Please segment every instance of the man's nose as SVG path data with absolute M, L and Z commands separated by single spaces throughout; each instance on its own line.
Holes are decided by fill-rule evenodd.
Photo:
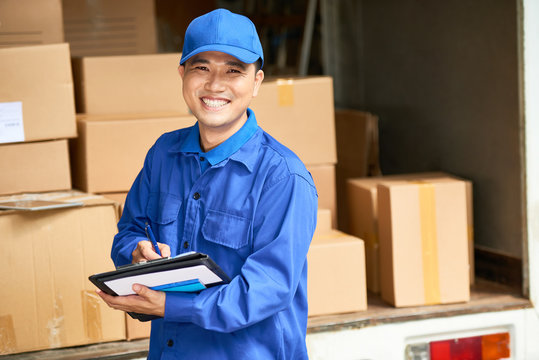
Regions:
M 214 73 L 210 73 L 208 77 L 205 85 L 208 90 L 215 91 L 220 91 L 224 90 L 225 80 L 219 73 L 213 72 Z

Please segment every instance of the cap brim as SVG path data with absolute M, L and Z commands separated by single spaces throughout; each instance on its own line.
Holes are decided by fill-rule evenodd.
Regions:
M 263 65 L 263 59 L 257 54 L 245 49 L 228 45 L 213 44 L 211 45 L 206 45 L 198 48 L 194 50 L 188 54 L 183 54 L 180 61 L 180 65 L 193 56 L 203 52 L 210 51 L 216 51 L 225 53 L 230 55 L 245 63 L 250 64 L 256 62 L 260 57 Z

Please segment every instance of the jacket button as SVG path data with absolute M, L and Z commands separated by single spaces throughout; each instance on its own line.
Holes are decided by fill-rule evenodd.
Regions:
M 200 195 L 198 192 L 194 193 L 193 198 L 193 199 L 198 200 L 200 197 Z
M 204 161 L 205 159 L 205 158 L 201 156 L 199 159 L 201 160 L 199 161 Z
M 167 346 L 172 347 L 174 345 L 174 341 L 171 339 L 170 338 L 167 342 Z
M 184 249 L 187 249 L 189 246 L 189 244 L 186 240 L 183 244 Z

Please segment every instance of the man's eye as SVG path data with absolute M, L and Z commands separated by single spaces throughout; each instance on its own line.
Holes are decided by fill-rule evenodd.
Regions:
M 239 70 L 235 69 L 230 69 L 229 72 L 232 73 L 241 73 Z
M 208 68 L 204 66 L 196 66 L 195 69 L 204 71 L 208 70 Z

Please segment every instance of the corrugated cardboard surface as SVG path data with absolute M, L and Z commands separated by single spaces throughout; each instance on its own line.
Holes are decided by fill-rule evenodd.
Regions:
M 70 43 L 73 56 L 141 54 L 155 53 L 157 49 L 157 44 L 154 0 L 94 0 L 90 1 L 84 0 L 63 0 L 64 29 L 66 41 Z
M 189 111 L 183 99 L 181 78 L 177 70 L 181 55 L 178 53 L 166 54 L 89 57 L 77 58 L 73 59 L 74 77 L 77 106 L 77 112 L 91 114 L 114 114 L 137 113 L 172 112 L 188 115 Z
M 78 116 L 78 123 L 79 138 L 72 140 L 71 146 L 73 183 L 76 188 L 89 192 L 125 192 L 129 190 L 138 173 L 142 168 L 147 151 L 163 133 L 185 127 L 193 125 L 196 119 L 192 116 L 180 116 L 176 115 L 160 116 L 130 115 L 125 117 L 119 116 Z
M 0 102 L 22 102 L 23 118 L 25 141 L 43 140 L 76 137 L 74 96 L 69 49 L 67 44 L 53 44 L 36 46 L 20 47 L 0 49 Z
M 366 261 L 367 269 L 367 285 L 369 290 L 375 293 L 380 293 L 379 264 L 379 243 L 378 224 L 377 201 L 377 185 L 382 182 L 405 180 L 415 181 L 422 181 L 433 178 L 448 178 L 457 179 L 456 177 L 442 172 L 404 174 L 376 177 L 356 178 L 348 179 L 346 184 L 347 188 L 347 193 L 346 204 L 350 218 L 349 229 L 349 233 L 365 240 Z M 473 207 L 472 185 L 470 181 L 460 179 L 466 183 L 466 194 L 467 202 L 466 211 L 468 231 L 468 255 L 470 263 L 470 269 L 469 274 L 470 284 L 474 283 L 475 275 L 473 257 L 474 252 L 473 245 Z
M 265 79 L 261 86 L 257 97 L 252 100 L 251 107 L 254 111 L 259 125 L 272 136 L 296 153 L 306 165 L 333 164 L 337 163 L 333 94 L 333 83 L 330 77 L 314 77 L 286 79 Z
M 331 213 L 332 225 L 336 229 L 337 219 L 336 191 L 335 176 L 335 165 L 308 165 L 307 169 L 312 175 L 318 194 L 318 207 L 321 208 L 329 209 Z
M 336 133 L 337 143 L 337 155 L 338 159 L 336 167 L 338 218 L 339 221 L 338 228 L 346 232 L 350 231 L 349 216 L 346 204 L 347 194 L 346 180 L 350 178 L 355 178 L 371 176 L 380 176 L 381 172 L 379 163 L 378 136 L 378 117 L 370 113 L 354 110 L 336 109 L 335 114 Z
M 69 157 L 67 140 L 57 140 L 55 141 L 49 141 L 29 143 L 24 143 L 4 144 L 0 145 L 0 195 L 27 192 L 38 192 L 58 190 L 66 190 L 71 188 L 71 179 Z
M 309 316 L 313 316 L 362 311 L 367 308 L 367 295 L 365 273 L 364 245 L 362 240 L 338 231 L 332 230 L 315 236 L 311 244 L 308 255 L 308 290 Z
M 64 42 L 61 0 L 2 0 L 0 3 L 0 47 L 26 46 L 48 44 L 60 43 Z
M 127 340 L 133 340 L 145 338 L 149 338 L 151 331 L 151 322 L 142 322 L 138 320 L 132 318 L 126 314 L 125 316 L 126 332 L 126 336 Z
M 460 302 L 469 301 L 468 221 L 467 212 L 466 185 L 464 181 L 447 178 L 434 178 L 421 181 L 398 181 L 384 182 L 378 185 L 378 219 L 380 242 L 380 274 L 382 299 L 398 307 L 431 304 Z
M 5 354 L 125 339 L 124 313 L 109 308 L 95 293 L 95 289 L 88 279 L 89 275 L 114 269 L 109 255 L 112 239 L 116 231 L 117 211 L 114 204 L 94 195 L 82 194 L 71 195 L 60 193 L 55 196 L 46 196 L 42 198 L 84 201 L 86 205 L 81 207 L 31 212 L 25 211 L 0 211 L 0 251 L 4 260 L 0 263 L 0 286 L 2 290 L 2 305 L 0 309 L 0 334 L 7 334 L 8 341 L 0 341 L 0 354 Z

